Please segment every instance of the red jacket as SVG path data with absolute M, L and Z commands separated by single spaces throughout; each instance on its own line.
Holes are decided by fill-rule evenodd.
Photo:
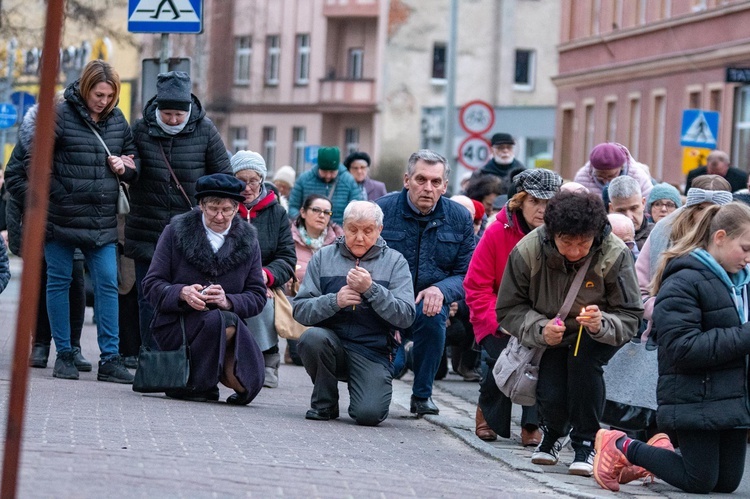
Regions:
M 497 294 L 509 255 L 518 242 L 526 235 L 518 222 L 519 212 L 513 213 L 509 222 L 506 205 L 496 217 L 496 221 L 489 226 L 480 240 L 473 255 L 464 281 L 465 299 L 470 311 L 470 320 L 473 326 L 476 340 L 478 344 L 486 337 L 495 333 L 498 327 L 495 309 L 497 300 Z

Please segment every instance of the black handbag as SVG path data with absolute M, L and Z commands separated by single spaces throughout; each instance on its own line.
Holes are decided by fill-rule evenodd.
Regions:
M 169 351 L 154 350 L 147 346 L 141 346 L 139 353 L 137 369 L 132 387 L 134 392 L 147 393 L 164 392 L 168 390 L 183 389 L 187 387 L 190 370 L 190 352 L 187 344 L 184 321 L 184 317 L 180 314 L 180 321 L 183 343 L 177 350 Z

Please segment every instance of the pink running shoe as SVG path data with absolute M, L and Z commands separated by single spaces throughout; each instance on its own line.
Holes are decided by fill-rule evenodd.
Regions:
M 615 442 L 620 438 L 626 436 L 624 432 L 613 430 L 607 430 L 601 429 L 596 433 L 594 462 L 593 469 L 594 478 L 602 488 L 613 491 L 619 491 L 620 485 L 618 481 L 620 477 L 622 469 L 631 465 L 624 454 L 616 447 Z
M 625 484 L 638 479 L 642 479 L 644 483 L 653 483 L 655 478 L 654 474 L 642 467 L 634 465 L 630 465 L 622 469 L 619 479 L 619 484 Z M 668 436 L 663 433 L 658 433 L 648 440 L 647 445 L 668 450 L 674 452 L 674 448 Z

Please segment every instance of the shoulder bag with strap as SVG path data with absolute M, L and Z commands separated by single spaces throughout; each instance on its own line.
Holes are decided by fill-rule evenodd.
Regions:
M 143 344 L 140 348 L 138 359 L 138 365 L 132 387 L 133 391 L 144 393 L 150 393 L 163 392 L 167 390 L 183 389 L 187 388 L 190 372 L 190 350 L 187 341 L 184 320 L 184 316 L 180 314 L 180 326 L 182 334 L 182 343 L 178 349 L 173 351 L 161 351 Z
M 118 181 L 118 188 L 117 213 L 124 216 L 130 212 L 130 208 L 129 197 L 126 184 L 120 180 L 120 176 L 115 173 L 115 175 Z M 106 144 L 100 135 L 92 125 L 88 121 L 84 121 L 98 139 L 103 146 L 109 158 L 112 155 Z
M 511 399 L 513 403 L 525 406 L 532 406 L 536 404 L 536 389 L 538 378 L 540 361 L 546 347 L 536 347 L 530 348 L 523 345 L 516 337 L 512 335 L 506 347 L 500 354 L 493 369 L 493 376 L 497 385 L 501 392 Z M 577 272 L 558 315 L 562 320 L 566 318 L 579 291 L 586 273 L 591 263 L 592 255 L 588 256 Z
M 191 202 L 189 197 L 186 193 L 180 182 L 176 176 L 172 168 L 170 163 L 167 158 L 162 145 L 161 141 L 159 141 L 159 148 L 163 159 L 170 173 L 171 177 L 175 183 L 180 192 L 181 192 L 189 207 L 189 209 L 193 209 L 193 203 Z

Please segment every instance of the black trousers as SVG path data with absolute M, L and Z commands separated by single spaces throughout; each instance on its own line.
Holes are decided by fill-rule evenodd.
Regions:
M 119 328 L 119 352 L 123 357 L 134 356 L 138 355 L 141 344 L 141 338 L 139 317 L 138 294 L 135 286 L 126 294 L 118 294 L 119 316 L 118 315 Z
M 574 356 L 574 347 L 548 348 L 543 355 L 540 363 L 537 399 L 542 422 L 553 434 L 561 436 L 566 435 L 568 427 L 572 427 L 571 441 L 574 448 L 586 447 L 593 448 L 596 434 L 599 429 L 605 401 L 605 390 L 602 367 L 618 351 L 617 347 L 595 341 L 584 331 L 582 335 L 578 355 Z
M 72 282 L 69 290 L 71 333 L 71 346 L 80 348 L 80 339 L 84 321 L 86 302 L 84 272 L 84 259 L 74 259 L 73 264 Z M 46 263 L 42 260 L 39 306 L 33 344 L 49 348 L 51 341 L 51 331 L 46 303 L 46 288 L 47 280 Z
M 642 442 L 632 441 L 628 449 L 627 456 L 631 463 L 644 467 L 666 482 L 689 493 L 731 493 L 737 489 L 743 476 L 747 445 L 747 429 L 731 429 L 714 431 L 692 430 L 676 430 L 680 445 L 681 455 L 667 450 L 649 446 Z
M 500 436 L 504 438 L 510 438 L 510 432 L 512 405 L 511 400 L 500 391 L 496 384 L 492 374 L 492 370 L 498 357 L 511 338 L 507 335 L 495 336 L 486 336 L 480 343 L 487 355 L 486 361 L 488 368 L 485 376 L 480 383 L 480 391 L 478 403 L 489 426 Z M 538 426 L 538 412 L 536 406 L 523 406 L 521 425 L 528 430 L 535 430 Z

